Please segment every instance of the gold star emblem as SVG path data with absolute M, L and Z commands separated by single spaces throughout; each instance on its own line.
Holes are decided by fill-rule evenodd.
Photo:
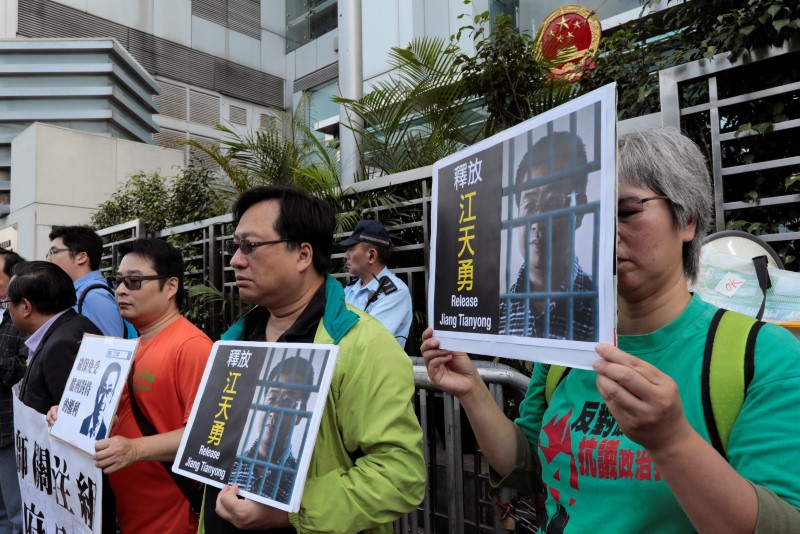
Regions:
M 551 37 L 555 35 L 555 31 L 552 29 L 550 30 L 548 35 L 552 36 Z
M 581 28 L 582 25 L 579 19 L 575 19 L 573 22 L 573 25 L 575 29 L 577 29 Z
M 568 32 L 567 34 L 567 38 L 571 40 L 574 39 L 574 36 L 572 32 Z
M 562 16 L 561 20 L 558 23 L 560 29 L 562 28 L 564 29 L 569 30 L 569 24 L 567 19 L 566 16 Z
M 556 36 L 556 40 L 557 39 L 559 43 L 561 43 L 563 42 L 563 38 L 560 34 Z

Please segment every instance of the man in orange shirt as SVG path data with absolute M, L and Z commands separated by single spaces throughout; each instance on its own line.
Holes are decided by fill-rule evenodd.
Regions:
M 208 337 L 181 315 L 184 265 L 180 253 L 166 242 L 158 239 L 140 239 L 120 245 L 119 252 L 122 257 L 116 278 L 116 298 L 121 316 L 136 327 L 142 336 L 130 376 L 120 401 L 116 422 L 111 429 L 110 437 L 96 442 L 96 464 L 107 474 L 116 499 L 116 510 L 121 533 L 157 532 L 194 534 L 197 530 L 197 519 L 189 501 L 197 487 L 193 482 L 172 473 L 170 466 L 176 454 L 212 345 Z

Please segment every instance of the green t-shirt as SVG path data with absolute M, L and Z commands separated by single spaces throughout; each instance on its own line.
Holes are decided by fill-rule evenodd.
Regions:
M 547 518 L 542 531 L 551 532 L 692 532 L 692 526 L 645 450 L 624 436 L 597 391 L 594 371 L 572 369 L 556 390 L 548 407 L 545 402 L 544 388 L 548 366 L 538 365 L 535 370 L 517 421 L 541 460 L 543 480 L 547 491 Z M 800 401 L 800 344 L 786 329 L 773 325 L 765 325 L 758 334 L 755 356 L 755 372 L 744 404 L 732 431 L 727 450 L 729 462 L 741 475 L 755 484 L 765 486 L 794 506 L 800 505 L 800 487 L 796 476 L 800 458 L 800 419 L 796 416 Z M 676 381 L 688 422 L 704 439 L 709 440 L 702 407 L 701 373 L 704 348 L 710 323 L 717 309 L 694 296 L 685 310 L 675 321 L 653 333 L 639 336 L 620 336 L 617 343 L 621 349 L 656 366 Z

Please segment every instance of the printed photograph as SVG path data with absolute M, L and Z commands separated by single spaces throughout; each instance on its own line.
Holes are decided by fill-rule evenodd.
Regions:
M 218 341 L 214 345 L 173 466 L 175 473 L 218 487 L 238 485 L 238 495 L 289 512 L 298 510 L 339 348 L 334 345 L 235 341 Z
M 599 124 L 595 121 L 592 107 L 587 107 L 515 137 L 505 143 L 504 166 L 503 228 L 501 239 L 500 303 L 499 334 L 506 335 L 597 342 L 598 272 L 599 241 L 595 235 L 599 214 L 600 161 L 594 142 L 599 134 Z
M 596 342 L 613 342 L 616 312 L 614 269 L 616 186 L 616 130 L 615 87 L 603 87 L 506 130 L 437 162 L 433 169 L 432 247 L 428 307 L 430 323 L 443 348 L 590 369 Z

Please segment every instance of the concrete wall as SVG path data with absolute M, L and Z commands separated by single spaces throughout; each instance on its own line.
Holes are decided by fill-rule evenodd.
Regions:
M 18 5 L 17 0 L 0 0 L 0 38 L 12 38 L 16 37 L 18 17 Z
M 106 200 L 128 176 L 138 171 L 151 172 L 158 171 L 166 175 L 173 175 L 183 165 L 183 155 L 180 151 L 73 130 L 35 122 L 13 140 L 11 151 L 11 212 L 0 224 L 0 228 L 15 226 L 17 231 L 18 252 L 29 259 L 42 259 L 50 245 L 47 237 L 53 225 L 88 224 L 92 213 L 96 211 L 99 204 Z

